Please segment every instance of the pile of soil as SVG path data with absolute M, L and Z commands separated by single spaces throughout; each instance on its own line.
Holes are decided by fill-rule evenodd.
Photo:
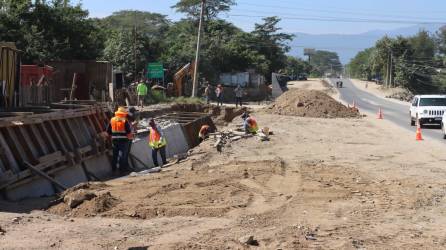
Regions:
M 358 110 L 354 108 L 349 108 L 340 103 L 325 93 L 320 91 L 315 90 L 293 89 L 284 93 L 284 94 L 277 98 L 275 102 L 267 108 L 268 112 L 274 114 L 305 117 L 322 118 L 356 118 L 360 116 Z
M 91 217 L 108 211 L 113 208 L 120 203 L 120 200 L 111 195 L 111 193 L 105 190 L 109 186 L 105 184 L 101 183 L 82 183 L 65 191 L 62 195 L 62 202 L 53 206 L 48 209 L 48 212 L 60 215 L 66 216 L 87 217 Z M 74 206 L 70 203 L 71 199 L 65 199 L 69 197 L 77 197 L 75 198 L 83 197 Z

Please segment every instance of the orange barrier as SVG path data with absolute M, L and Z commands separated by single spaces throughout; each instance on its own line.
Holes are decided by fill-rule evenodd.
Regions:
M 378 112 L 378 116 L 377 119 L 384 119 L 383 114 L 382 108 L 380 107 Z
M 423 140 L 421 131 L 421 127 L 419 121 L 417 123 L 416 138 L 417 141 L 421 141 Z

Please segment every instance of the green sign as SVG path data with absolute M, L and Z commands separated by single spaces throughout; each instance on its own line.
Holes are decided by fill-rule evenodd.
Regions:
M 149 63 L 147 68 L 148 76 L 149 79 L 160 79 L 164 78 L 164 69 L 162 63 L 161 63 L 155 62 L 157 63 Z

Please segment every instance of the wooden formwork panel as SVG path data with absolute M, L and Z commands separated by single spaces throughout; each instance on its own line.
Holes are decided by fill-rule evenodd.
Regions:
M 110 149 L 111 144 L 103 140 L 99 135 L 105 131 L 106 125 L 110 116 L 103 108 L 93 106 L 89 109 L 85 108 L 76 110 L 65 110 L 52 113 L 39 114 L 21 117 L 10 117 L 0 120 L 0 189 L 4 188 L 11 184 L 33 176 L 29 170 L 27 164 L 31 165 L 43 172 L 48 172 L 76 164 L 79 164 L 89 157 L 102 153 Z

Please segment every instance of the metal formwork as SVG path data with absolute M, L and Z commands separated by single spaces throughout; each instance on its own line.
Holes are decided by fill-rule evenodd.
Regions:
M 49 176 L 58 171 L 80 164 L 85 172 L 84 161 L 106 153 L 111 147 L 110 143 L 103 134 L 110 117 L 110 114 L 105 107 L 97 106 L 78 106 L 73 109 L 73 105 L 60 104 L 55 106 L 59 109 L 49 110 L 45 113 L 9 113 L 14 116 L 0 118 L 0 191 L 24 183 L 36 177 L 34 168 Z

